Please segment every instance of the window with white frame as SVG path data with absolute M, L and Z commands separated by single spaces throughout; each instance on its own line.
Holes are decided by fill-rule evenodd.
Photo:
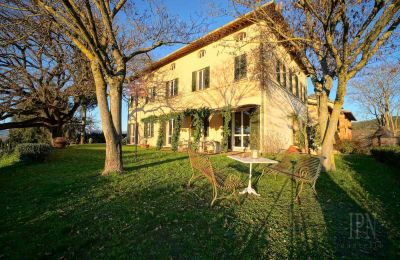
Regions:
M 154 122 L 145 122 L 144 125 L 144 136 L 145 138 L 149 138 L 154 137 Z
M 247 73 L 247 63 L 246 54 L 242 54 L 242 55 L 235 57 L 234 72 L 234 78 L 235 80 L 239 80 L 246 77 Z
M 167 98 L 179 95 L 178 94 L 178 78 L 175 79 L 167 82 L 166 83 L 166 98 Z
M 202 70 L 192 72 L 192 91 L 201 90 L 203 90 L 209 87 L 210 79 L 210 67 L 208 67 L 201 69 Z

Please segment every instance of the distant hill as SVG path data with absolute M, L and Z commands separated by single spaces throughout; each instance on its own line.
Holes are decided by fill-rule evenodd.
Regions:
M 377 129 L 377 123 L 376 119 L 371 119 L 373 120 L 358 121 L 352 122 L 353 131 L 354 130 L 358 130 L 367 128 L 368 129 Z
M 352 122 L 352 126 L 353 132 L 352 134 L 354 139 L 359 139 L 373 134 L 378 129 L 378 125 L 376 119 L 371 119 L 373 120 L 369 120 Z

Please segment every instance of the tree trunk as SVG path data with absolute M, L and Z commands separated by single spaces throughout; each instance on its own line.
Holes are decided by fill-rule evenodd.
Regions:
M 101 120 L 102 127 L 104 134 L 106 142 L 106 153 L 105 164 L 104 169 L 102 174 L 106 175 L 112 172 L 116 172 L 121 173 L 123 170 L 122 154 L 121 139 L 117 128 L 121 129 L 121 125 L 117 126 L 114 125 L 114 122 L 118 122 L 118 119 L 113 119 L 115 115 L 112 114 L 109 109 L 107 97 L 107 86 L 104 77 L 103 73 L 95 61 L 91 61 L 91 67 L 95 83 L 96 89 L 96 94 Z M 115 97 L 110 99 L 110 106 L 115 102 Z
M 81 124 L 81 128 L 80 143 L 81 145 L 85 143 L 86 135 L 86 115 L 87 109 L 86 105 L 82 104 L 81 111 L 81 118 L 82 116 Z
M 58 125 L 51 128 L 50 129 L 52 141 L 52 146 L 56 148 L 65 148 L 67 143 L 63 136 L 62 125 Z
M 51 135 L 51 137 L 53 140 L 58 137 L 63 137 L 62 125 L 57 125 L 59 126 L 55 126 L 50 129 Z
M 328 125 L 325 132 L 325 136 L 323 140 L 322 145 L 321 155 L 325 157 L 323 161 L 323 171 L 332 171 L 336 170 L 336 167 L 334 159 L 333 148 L 334 140 L 340 114 L 344 101 L 345 94 L 347 81 L 345 80 L 346 76 L 342 75 L 343 76 L 339 76 L 338 83 L 336 98 L 334 103 L 332 112 L 330 116 Z

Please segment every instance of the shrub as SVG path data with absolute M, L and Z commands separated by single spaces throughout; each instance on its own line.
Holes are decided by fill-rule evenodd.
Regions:
M 336 145 L 336 149 L 342 153 L 346 154 L 350 154 L 354 152 L 355 152 L 355 147 L 353 142 L 348 140 L 344 140 Z
M 371 149 L 371 154 L 379 161 L 386 163 L 390 165 L 394 165 L 398 167 L 400 167 L 400 146 L 388 146 L 386 147 L 376 147 Z
M 15 149 L 16 154 L 19 159 L 26 162 L 43 162 L 50 153 L 51 151 L 51 147 L 49 144 L 39 143 L 26 143 L 22 144 L 18 144 Z
M 123 145 L 127 145 L 128 141 L 128 139 L 129 138 L 126 137 L 122 138 L 121 143 Z

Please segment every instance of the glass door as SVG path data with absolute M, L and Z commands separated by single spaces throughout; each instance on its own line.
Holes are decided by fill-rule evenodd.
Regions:
M 167 145 L 171 145 L 172 136 L 173 132 L 174 124 L 174 120 L 172 119 L 170 120 L 169 120 L 168 124 L 167 139 Z
M 232 128 L 232 139 L 233 149 L 236 150 L 241 150 L 247 147 L 249 147 L 250 139 L 250 112 L 248 111 L 238 111 L 233 113 Z

